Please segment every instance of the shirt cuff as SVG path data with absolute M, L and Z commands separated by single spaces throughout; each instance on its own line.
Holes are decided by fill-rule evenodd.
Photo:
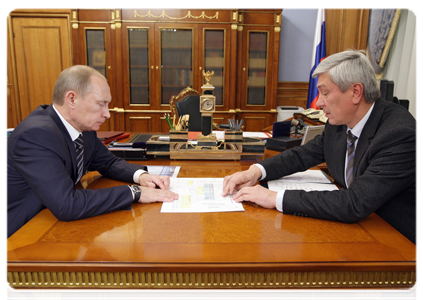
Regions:
M 140 175 L 144 173 L 146 173 L 146 171 L 141 169 L 140 169 L 136 171 L 133 176 L 133 180 L 134 182 L 139 184 L 139 181 L 138 180 Z
M 261 164 L 256 164 L 258 163 L 254 164 L 253 165 L 257 167 L 261 170 L 262 176 L 259 180 L 260 181 L 264 180 L 264 179 L 266 176 L 266 172 L 264 168 Z
M 285 191 L 286 190 L 280 190 L 282 191 L 278 191 L 276 199 L 276 207 L 278 211 L 283 212 L 283 199 Z

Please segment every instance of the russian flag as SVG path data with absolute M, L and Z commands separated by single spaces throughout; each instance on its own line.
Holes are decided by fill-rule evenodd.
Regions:
M 316 104 L 318 97 L 317 82 L 317 78 L 313 78 L 312 75 L 314 71 L 318 65 L 326 56 L 326 49 L 325 26 L 325 13 L 324 9 L 319 9 L 318 11 L 316 25 L 314 42 L 311 69 L 309 83 L 308 99 L 307 104 L 307 108 L 313 108 L 318 109 Z

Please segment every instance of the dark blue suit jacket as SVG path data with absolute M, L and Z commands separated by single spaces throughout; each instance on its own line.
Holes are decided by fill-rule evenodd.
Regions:
M 338 184 L 344 187 L 337 191 L 325 192 L 310 192 L 291 190 L 285 192 L 283 200 L 283 213 L 340 221 L 350 223 L 358 222 L 375 212 L 409 239 L 415 243 L 416 221 L 416 134 L 415 130 L 416 122 L 412 115 L 400 105 L 380 99 L 375 102 L 373 110 L 360 136 L 356 150 L 353 169 L 354 181 L 347 190 L 345 183 L 345 159 L 347 143 L 346 138 L 347 126 L 334 126 L 327 123 L 324 133 L 301 147 L 295 147 L 267 160 L 260 162 L 266 170 L 266 180 L 276 179 L 297 172 L 306 170 L 321 163 L 326 162 L 330 174 Z
M 60 220 L 69 221 L 93 216 L 120 209 L 128 209 L 133 201 L 132 192 L 126 185 L 104 189 L 94 190 L 74 189 L 77 178 L 76 159 L 76 151 L 69 134 L 52 106 L 45 105 L 37 108 L 15 128 L 13 132 L 8 138 L 8 237 L 11 235 L 43 209 L 47 208 Z M 130 164 L 112 154 L 101 142 L 97 137 L 95 132 L 83 132 L 84 148 L 84 171 L 99 171 L 103 176 L 127 182 L 133 183 L 133 173 L 144 166 Z

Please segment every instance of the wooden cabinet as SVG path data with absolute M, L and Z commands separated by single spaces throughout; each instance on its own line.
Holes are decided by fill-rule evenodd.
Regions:
M 185 49 L 191 56 L 191 74 L 186 82 L 178 76 L 179 83 L 174 86 L 175 94 L 188 83 L 200 92 L 203 81 L 202 70 L 213 70 L 215 75 L 211 82 L 216 86 L 217 108 L 213 118 L 215 123 L 226 123 L 228 118 L 245 119 L 246 130 L 255 131 L 272 124 L 277 114 L 276 105 L 302 105 L 306 96 L 297 94 L 308 87 L 298 87 L 296 83 L 289 83 L 289 88 L 281 87 L 277 98 L 277 79 L 279 64 L 279 53 L 281 17 L 281 10 L 200 10 L 76 9 L 72 10 L 52 9 L 21 9 L 10 12 L 8 20 L 8 70 L 7 74 L 8 94 L 8 127 L 14 127 L 38 105 L 50 103 L 55 82 L 61 70 L 73 64 L 88 64 L 105 73 L 111 88 L 112 102 L 110 106 L 111 118 L 103 124 L 101 130 L 167 131 L 168 126 L 163 116 L 165 112 L 170 112 L 168 103 L 171 85 L 166 83 L 166 74 L 173 66 L 167 61 L 166 51 L 171 54 L 177 51 L 165 50 L 161 40 L 167 37 L 159 30 L 190 30 L 192 39 L 190 49 Z M 365 49 L 366 44 L 369 10 L 326 10 L 327 55 L 350 48 Z
M 230 106 L 234 107 L 235 101 L 231 105 L 231 86 L 235 86 L 236 77 L 232 75 L 231 61 L 235 56 L 234 52 L 236 49 L 231 42 L 236 39 L 236 30 L 231 29 L 231 22 L 236 22 L 237 14 L 233 15 L 229 10 L 222 11 L 212 10 L 203 11 L 197 10 L 171 10 L 167 11 L 145 10 L 122 10 L 122 46 L 124 73 L 124 88 L 125 129 L 129 131 L 150 131 L 165 132 L 170 129 L 164 117 L 164 113 L 170 112 L 169 100 L 172 96 L 189 86 L 200 92 L 204 81 L 202 74 L 203 70 L 215 72 L 211 82 L 215 87 L 215 93 L 218 113 L 215 114 L 215 123 L 222 123 L 226 121 Z M 231 118 L 235 118 L 235 112 L 233 108 Z
M 122 107 L 123 101 L 116 80 L 119 75 L 119 69 L 120 63 L 117 58 L 115 53 L 116 49 L 116 39 L 112 32 L 112 27 L 115 32 L 116 25 L 114 24 L 115 18 L 115 10 L 90 10 L 72 10 L 74 63 L 76 65 L 87 65 L 94 68 L 107 78 L 109 84 L 111 89 L 112 100 L 109 106 L 111 110 L 111 118 L 102 124 L 100 130 L 114 130 L 119 127 L 116 123 L 116 108 Z
M 135 9 L 113 10 L 87 10 L 74 10 L 73 17 L 75 64 L 87 64 L 97 69 L 107 77 L 112 92 L 111 119 L 103 125 L 102 130 L 122 130 L 138 132 L 165 132 L 169 130 L 169 126 L 164 117 L 164 113 L 170 113 L 169 99 L 188 86 L 200 92 L 204 81 L 202 71 L 214 71 L 211 83 L 215 86 L 216 108 L 214 123 L 227 123 L 227 119 L 245 119 L 245 130 L 259 131 L 276 120 L 276 95 L 279 54 L 279 39 L 281 10 L 252 11 L 248 10 L 157 10 Z
M 279 52 L 281 15 L 277 14 L 273 11 L 240 11 L 240 15 L 241 25 L 239 26 L 238 47 L 239 58 L 238 71 L 239 76 L 237 97 L 239 105 L 238 114 L 240 118 L 245 120 L 245 131 L 259 131 L 276 121 L 276 99 L 277 83 L 279 60 Z

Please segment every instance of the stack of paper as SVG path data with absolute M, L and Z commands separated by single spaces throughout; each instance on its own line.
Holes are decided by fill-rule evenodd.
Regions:
M 273 180 L 268 182 L 268 188 L 273 191 L 290 190 L 320 191 L 329 191 L 338 189 L 336 185 L 332 183 L 326 175 L 322 171 L 318 170 L 308 170 L 304 172 L 300 172 L 280 178 L 281 179 Z

